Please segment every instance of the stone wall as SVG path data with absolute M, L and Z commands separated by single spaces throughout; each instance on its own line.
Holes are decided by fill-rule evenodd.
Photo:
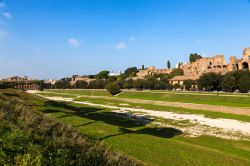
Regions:
M 156 74 L 169 74 L 171 73 L 173 69 L 158 69 L 154 66 L 152 66 L 146 69 L 142 70 L 141 70 L 137 73 L 137 77 L 142 78 L 146 77 L 147 76 L 152 76 Z

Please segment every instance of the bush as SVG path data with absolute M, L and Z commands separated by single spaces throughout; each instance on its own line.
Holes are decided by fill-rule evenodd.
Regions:
M 168 87 L 166 83 L 162 81 L 155 81 L 154 85 L 154 89 L 157 90 L 164 90 L 168 88 L 166 87 Z
M 126 80 L 123 86 L 124 89 L 132 89 L 133 87 L 133 79 L 129 78 L 131 79 Z
M 242 77 L 239 79 L 238 86 L 240 92 L 245 93 L 249 92 L 250 88 L 250 78 L 246 76 Z
M 192 90 L 193 86 L 196 85 L 196 81 L 192 80 L 185 80 L 183 83 L 183 85 L 186 91 L 187 90 Z
M 184 74 L 184 73 L 183 69 L 179 68 L 177 68 L 173 70 L 170 74 L 169 78 L 172 78 L 176 76 L 180 76 Z
M 143 90 L 145 86 L 145 83 L 143 79 L 136 79 L 138 80 L 134 80 L 133 83 L 133 87 L 137 90 Z
M 215 91 L 215 90 L 217 91 L 222 90 L 222 82 L 223 76 L 219 73 L 209 72 L 211 73 L 206 73 L 201 76 L 197 81 L 198 87 L 200 90 L 211 91 Z
M 80 89 L 86 89 L 88 85 L 88 83 L 86 81 L 82 80 L 78 80 L 77 82 L 76 80 L 75 87 L 75 88 Z
M 88 87 L 88 88 L 93 89 L 104 89 L 105 85 L 105 81 L 103 80 L 98 79 L 96 80 L 90 81 Z
M 130 67 L 126 69 L 125 72 L 124 72 L 127 77 L 130 76 L 128 77 L 132 77 L 136 76 L 136 74 L 138 71 L 137 67 Z
M 60 80 L 58 81 L 54 84 L 54 86 L 55 88 L 60 89 L 64 89 L 71 88 L 71 85 L 69 80 Z
M 236 88 L 236 81 L 232 74 L 230 73 L 229 73 L 225 75 L 222 82 L 222 90 L 226 92 L 233 92 Z
M 108 91 L 111 95 L 115 95 L 119 93 L 120 93 L 120 87 L 118 83 L 117 82 L 113 82 L 106 85 L 107 92 Z

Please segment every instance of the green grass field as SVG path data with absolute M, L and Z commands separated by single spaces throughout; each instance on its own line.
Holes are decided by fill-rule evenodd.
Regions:
M 242 107 L 250 107 L 250 98 L 247 94 L 243 94 L 239 95 L 238 94 L 234 94 L 236 96 L 228 96 L 233 94 L 234 93 L 223 93 L 218 96 L 216 94 L 212 93 L 205 93 L 203 92 L 199 94 L 196 92 L 184 92 L 186 93 L 179 92 L 157 91 L 125 91 L 115 97 L 120 98 L 138 99 L 149 100 L 166 101 L 171 102 L 178 102 L 191 103 L 202 104 L 219 105 L 223 106 Z M 93 96 L 110 96 L 108 92 L 105 90 L 49 90 L 49 92 L 54 92 L 59 93 L 80 95 Z M 228 95 L 223 95 L 226 94 Z
M 59 89 L 56 89 L 52 90 L 47 90 L 50 92 L 62 93 L 66 93 L 80 95 L 84 95 L 93 96 L 91 95 L 98 96 L 112 96 L 105 90 L 101 90 L 103 89 L 97 90 L 83 89 L 79 90 L 75 89 L 64 90 L 66 89 L 57 90 Z
M 90 96 L 86 96 L 78 98 L 77 97 L 76 99 L 77 95 L 64 93 L 50 93 L 44 92 L 42 93 L 38 93 L 38 94 L 49 97 L 60 97 L 71 98 L 75 98 L 76 101 L 88 101 L 92 103 L 98 104 L 102 104 L 116 106 L 126 105 L 126 107 L 135 108 L 140 108 L 153 110 L 160 111 L 167 111 L 185 114 L 193 114 L 204 115 L 205 117 L 216 118 L 220 118 L 233 119 L 248 122 L 250 122 L 250 116 L 247 116 L 234 114 L 219 112 L 214 112 L 202 110 L 189 109 L 185 108 L 173 107 L 167 106 L 163 106 L 152 104 L 144 104 L 127 102 L 121 101 L 117 98 L 112 99 L 104 97 L 100 99 L 101 98 L 93 98 Z
M 146 123 L 125 118 L 122 113 L 115 113 L 108 109 L 77 104 L 61 102 L 48 101 L 34 95 L 12 91 L 6 94 L 15 96 L 17 92 L 17 98 L 23 100 L 27 103 L 35 105 L 35 107 L 44 113 L 49 115 L 62 122 L 71 125 L 85 135 L 94 139 L 101 140 L 108 146 L 117 151 L 140 160 L 146 163 L 146 165 L 250 165 L 250 159 L 249 155 L 250 151 L 250 141 L 241 141 L 227 140 L 210 136 L 190 137 L 186 137 L 185 134 L 177 129 L 170 127 L 158 127 L 150 124 L 151 122 Z M 91 99 L 91 102 L 102 103 L 110 103 L 116 105 L 120 102 L 101 99 Z M 148 108 L 156 106 L 144 105 L 140 105 L 138 106 Z M 122 97 L 128 96 L 128 92 L 124 92 Z M 196 110 L 186 110 L 184 112 L 191 112 Z M 175 112 L 183 110 L 176 108 Z M 76 91 L 64 91 L 70 93 Z M 158 107 L 159 110 L 168 108 L 162 108 Z M 145 99 L 149 96 L 145 95 Z M 102 93 L 106 94 L 106 92 L 100 92 Z M 129 105 L 132 107 L 136 105 Z
M 162 101 L 177 102 L 194 103 L 201 104 L 220 105 L 224 106 L 243 107 L 250 107 L 250 97 L 230 96 L 225 96 L 205 95 L 188 94 L 174 93 L 173 92 L 167 93 L 157 93 L 145 92 L 125 91 L 118 96 L 121 98 L 131 98 L 135 99 L 154 100 Z

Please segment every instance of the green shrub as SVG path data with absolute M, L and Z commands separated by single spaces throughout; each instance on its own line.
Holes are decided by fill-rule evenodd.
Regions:
M 108 91 L 111 95 L 115 95 L 119 93 L 120 93 L 120 88 L 119 83 L 115 82 L 112 82 L 106 85 L 107 92 Z
M 222 90 L 222 82 L 223 76 L 219 73 L 209 72 L 211 73 L 206 73 L 201 76 L 197 81 L 198 87 L 200 90 L 213 91 L 217 91 Z
M 238 86 L 240 92 L 245 93 L 249 92 L 250 88 L 250 78 L 246 76 L 242 77 L 239 79 Z
M 223 91 L 229 92 L 233 92 L 236 88 L 236 81 L 232 74 L 226 74 L 223 79 L 222 83 L 222 87 Z
M 192 80 L 184 80 L 183 85 L 186 91 L 187 90 L 192 90 L 195 85 L 196 85 L 196 81 Z

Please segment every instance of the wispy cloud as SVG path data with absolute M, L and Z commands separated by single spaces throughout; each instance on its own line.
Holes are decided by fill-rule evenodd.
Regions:
M 11 14 L 8 12 L 4 12 L 2 15 L 7 19 L 12 19 L 13 18 Z
M 127 48 L 127 44 L 126 43 L 122 41 L 123 42 L 118 43 L 116 47 L 117 50 L 122 50 Z
M 136 39 L 137 38 L 133 36 L 129 38 L 129 42 L 134 42 Z
M 0 28 L 0 39 L 1 39 L 7 36 L 8 33 L 4 30 L 1 30 Z
M 4 2 L 0 2 L 0 9 L 2 9 L 6 7 L 6 4 Z
M 80 45 L 80 41 L 74 38 L 70 38 L 68 41 L 69 45 L 72 47 L 79 47 Z

